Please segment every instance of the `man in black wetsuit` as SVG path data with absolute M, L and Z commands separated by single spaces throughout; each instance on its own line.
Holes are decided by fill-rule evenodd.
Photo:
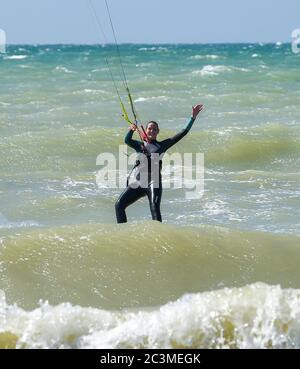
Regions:
M 136 167 L 138 170 L 135 179 L 137 180 L 132 184 L 128 185 L 119 198 L 115 205 L 117 221 L 119 223 L 126 223 L 127 219 L 125 209 L 139 199 L 147 195 L 153 220 L 162 221 L 160 206 L 162 191 L 161 171 L 162 163 L 161 158 L 163 154 L 185 136 L 191 128 L 198 115 L 203 109 L 203 105 L 199 104 L 192 108 L 192 116 L 184 129 L 173 137 L 159 142 L 155 139 L 160 131 L 157 122 L 151 121 L 147 124 L 146 129 L 147 140 L 140 142 L 132 139 L 133 134 L 137 129 L 136 125 L 132 125 L 125 138 L 125 143 L 136 151 L 140 156 L 140 160 L 137 161 Z M 158 176 L 153 175 L 157 169 Z

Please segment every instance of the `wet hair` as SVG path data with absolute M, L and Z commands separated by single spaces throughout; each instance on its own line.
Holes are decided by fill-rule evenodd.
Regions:
M 146 126 L 146 130 L 150 124 L 155 124 L 159 132 L 159 126 L 157 122 L 153 121 L 149 121 Z

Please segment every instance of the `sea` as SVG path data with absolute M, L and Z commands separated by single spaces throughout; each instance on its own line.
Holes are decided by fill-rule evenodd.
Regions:
M 119 45 L 120 59 L 115 45 L 8 45 L 6 53 L 0 56 L 0 348 L 138 348 L 260 348 L 300 348 L 300 54 L 294 54 L 289 43 L 262 44 L 207 44 Z M 116 224 L 115 203 L 126 184 L 126 171 L 112 170 L 119 180 L 115 187 L 97 179 L 100 168 L 97 157 L 104 152 L 118 159 L 124 150 L 124 139 L 129 127 L 123 118 L 116 87 L 130 115 L 122 67 L 142 124 L 154 119 L 160 126 L 159 140 L 171 137 L 185 127 L 194 105 L 201 103 L 205 106 L 188 135 L 170 150 L 170 154 L 200 153 L 204 156 L 203 189 L 198 197 L 188 198 L 186 185 L 164 188 L 161 207 L 163 223 L 152 222 L 147 197 L 127 208 L 128 224 Z M 180 176 L 185 165 L 176 163 L 173 177 Z

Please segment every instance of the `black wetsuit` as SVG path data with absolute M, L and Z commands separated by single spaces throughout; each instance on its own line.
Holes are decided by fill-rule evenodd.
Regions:
M 127 186 L 127 187 L 120 196 L 115 205 L 117 221 L 119 223 L 126 223 L 127 219 L 125 209 L 139 199 L 147 195 L 153 220 L 162 221 L 160 206 L 162 191 L 161 171 L 162 165 L 161 157 L 166 151 L 184 137 L 190 130 L 195 120 L 191 117 L 186 127 L 180 132 L 171 138 L 169 138 L 160 142 L 156 141 L 146 142 L 137 141 L 132 139 L 133 133 L 132 129 L 128 132 L 125 138 L 125 143 L 135 150 L 142 156 L 146 158 L 146 162 L 141 161 L 137 161 L 137 169 L 136 182 Z M 147 172 L 146 184 L 145 181 L 141 186 L 140 178 L 144 168 Z M 157 178 L 153 178 L 153 166 L 158 166 L 158 174 Z

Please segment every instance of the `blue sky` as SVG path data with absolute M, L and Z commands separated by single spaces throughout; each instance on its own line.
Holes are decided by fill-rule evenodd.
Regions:
M 235 42 L 290 42 L 292 30 L 300 27 L 300 0 L 210 0 L 206 1 L 198 0 L 108 0 L 110 7 L 119 42 L 148 43 L 202 43 Z M 97 43 L 103 39 L 95 22 L 89 4 L 89 0 L 1 0 L 0 7 L 0 28 L 6 31 L 8 44 L 32 43 Z M 92 0 L 96 8 L 106 33 L 110 32 L 107 22 L 108 18 L 103 5 L 105 0 Z M 109 41 L 113 39 L 108 35 Z

